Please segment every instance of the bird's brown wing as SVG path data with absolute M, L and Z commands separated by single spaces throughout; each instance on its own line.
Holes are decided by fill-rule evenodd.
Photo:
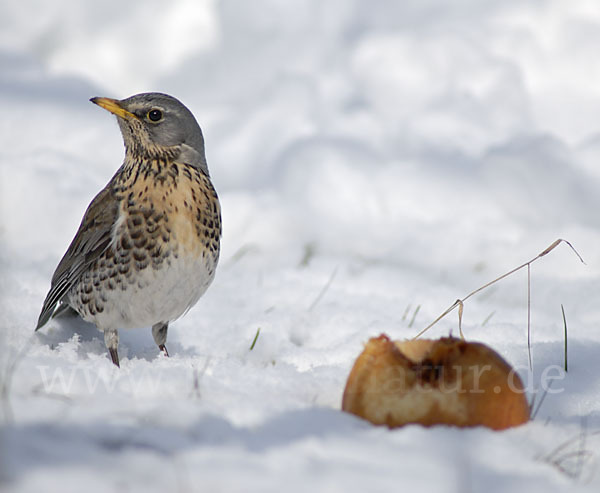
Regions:
M 117 218 L 120 203 L 112 193 L 112 181 L 92 200 L 85 213 L 79 228 L 72 242 L 56 269 L 51 282 L 51 287 L 45 299 L 37 325 L 36 330 L 43 326 L 51 317 L 58 302 L 63 300 L 68 291 L 76 284 L 85 271 L 110 245 L 113 227 Z

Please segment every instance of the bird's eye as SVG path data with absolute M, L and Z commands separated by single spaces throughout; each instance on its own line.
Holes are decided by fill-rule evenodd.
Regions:
M 147 115 L 148 119 L 154 122 L 157 122 L 162 119 L 163 115 L 161 111 L 157 109 L 153 109 L 149 111 Z

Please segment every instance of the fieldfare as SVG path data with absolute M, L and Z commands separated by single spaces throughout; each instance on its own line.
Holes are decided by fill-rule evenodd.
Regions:
M 53 275 L 50 290 L 44 302 L 36 331 L 49 320 L 60 302 L 59 309 L 71 307 L 86 321 L 94 323 L 104 334 L 104 340 L 114 364 L 119 366 L 118 347 L 118 329 L 152 326 L 152 335 L 160 350 L 168 355 L 165 345 L 169 323 L 182 315 L 198 301 L 213 280 L 220 252 L 221 223 L 220 204 L 209 175 L 202 132 L 192 113 L 177 99 L 162 93 L 143 93 L 121 100 L 97 97 L 90 101 L 116 115 L 125 144 L 125 156 L 123 164 L 105 187 L 90 203 L 75 236 Z

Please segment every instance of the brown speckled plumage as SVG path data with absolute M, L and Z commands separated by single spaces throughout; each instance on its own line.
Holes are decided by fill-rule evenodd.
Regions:
M 118 328 L 130 328 L 152 325 L 156 344 L 166 352 L 165 343 L 168 323 L 181 315 L 197 301 L 212 281 L 219 256 L 221 221 L 219 201 L 210 179 L 204 156 L 204 146 L 201 132 L 189 110 L 171 96 L 153 93 L 134 96 L 122 101 L 97 98 L 91 100 L 117 115 L 126 147 L 124 163 L 107 185 L 95 198 L 88 208 L 76 235 L 56 270 L 38 322 L 38 329 L 48 321 L 58 302 L 66 303 L 105 333 L 105 340 L 114 363 L 118 365 Z M 160 111 L 161 119 L 158 123 L 150 120 L 150 111 Z

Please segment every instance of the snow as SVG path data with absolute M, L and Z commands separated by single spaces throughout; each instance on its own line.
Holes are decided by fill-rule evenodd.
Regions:
M 600 3 L 593 1 L 357 1 L 192 0 L 84 3 L 71 0 L 27 0 L 0 5 L 0 103 L 4 113 L 0 135 L 0 389 L 1 393 L 0 480 L 3 491 L 393 491 L 598 491 L 600 487 L 600 381 L 598 377 L 600 258 L 600 84 Z M 113 368 L 97 329 L 77 319 L 54 320 L 37 333 L 32 332 L 53 272 L 91 200 L 119 166 L 124 153 L 115 120 L 87 101 L 94 96 L 123 97 L 149 90 L 165 91 L 181 99 L 195 114 L 205 135 L 209 168 L 223 208 L 224 238 L 216 279 L 200 302 L 169 329 L 169 359 L 159 354 L 148 329 L 121 331 L 121 370 Z M 531 312 L 533 372 L 527 370 L 527 270 L 522 270 L 465 302 L 463 326 L 467 338 L 490 344 L 519 371 L 539 412 L 531 423 L 508 431 L 410 426 L 393 431 L 375 426 L 339 411 L 345 380 L 366 339 L 384 332 L 396 339 L 411 338 L 458 298 L 539 254 L 558 237 L 568 239 L 587 262 L 583 265 L 565 243 L 531 265 Z M 458 332 L 455 312 L 431 329 L 430 337 Z M 568 322 L 569 373 L 563 373 L 563 304 Z

